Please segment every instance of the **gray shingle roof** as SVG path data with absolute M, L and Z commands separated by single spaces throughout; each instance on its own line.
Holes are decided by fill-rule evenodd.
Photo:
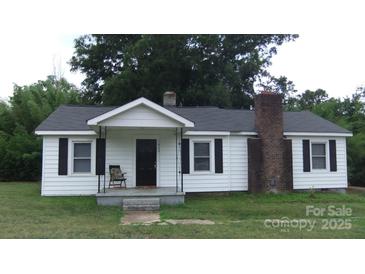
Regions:
M 170 107 L 168 109 L 186 118 L 195 122 L 195 128 L 191 130 L 212 131 L 242 131 L 255 132 L 255 115 L 254 111 L 238 109 L 223 109 L 215 107 Z M 349 131 L 340 127 L 335 124 L 308 111 L 304 111 L 300 112 L 284 112 L 283 116 L 284 130 L 286 132 L 303 132 L 326 133 L 350 133 Z
M 185 118 L 194 122 L 196 126 L 191 130 L 200 131 L 243 131 L 252 132 L 256 131 L 254 124 L 254 111 L 235 109 L 223 109 L 215 107 L 168 107 L 169 110 Z M 78 130 L 76 131 L 90 130 L 86 121 L 109 111 L 117 107 L 85 106 L 78 106 L 62 105 L 37 127 L 36 131 L 65 131 Z M 324 119 L 308 111 L 301 112 L 284 112 L 284 132 L 302 132 L 325 133 L 350 133 L 349 131 L 340 127 L 335 124 Z
M 109 111 L 117 107 L 86 106 L 66 105 L 60 105 L 54 112 L 50 114 L 48 118 L 43 121 L 36 129 L 36 131 L 78 131 L 91 130 L 87 124 L 87 120 L 93 118 Z

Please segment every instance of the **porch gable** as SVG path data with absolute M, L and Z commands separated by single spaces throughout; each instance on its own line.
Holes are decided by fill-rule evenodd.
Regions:
M 184 127 L 184 124 L 154 110 L 144 105 L 139 105 L 134 107 L 104 120 L 98 123 L 99 126 L 118 127 L 142 127 L 165 128 L 169 128 Z
M 88 120 L 87 123 L 90 126 L 109 126 L 132 127 L 194 127 L 194 123 L 183 117 L 143 97 L 103 114 Z

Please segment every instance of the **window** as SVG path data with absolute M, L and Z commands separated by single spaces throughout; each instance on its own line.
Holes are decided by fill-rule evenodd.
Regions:
M 315 169 L 326 169 L 326 144 L 322 143 L 321 144 L 317 143 L 312 143 L 312 168 Z
M 194 142 L 194 171 L 210 171 L 210 142 Z
M 78 143 L 73 143 L 73 172 L 76 173 L 90 173 L 91 171 L 91 143 L 89 142 L 82 142 Z

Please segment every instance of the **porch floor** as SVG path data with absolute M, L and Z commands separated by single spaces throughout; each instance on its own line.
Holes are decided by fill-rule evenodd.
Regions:
M 112 205 L 123 206 L 123 200 L 126 199 L 139 198 L 137 199 L 146 198 L 160 198 L 160 204 L 164 204 L 173 205 L 180 204 L 184 203 L 185 192 L 176 192 L 176 187 L 157 187 L 155 188 L 126 188 L 128 189 L 120 188 L 114 188 L 106 189 L 105 192 L 97 193 L 96 195 L 97 203 L 100 205 Z

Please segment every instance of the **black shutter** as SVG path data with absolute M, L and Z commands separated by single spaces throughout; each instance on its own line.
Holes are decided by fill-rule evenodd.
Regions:
M 59 138 L 59 148 L 58 167 L 58 175 L 67 175 L 68 163 L 68 138 Z
M 330 163 L 330 171 L 337 171 L 337 165 L 336 148 L 336 140 L 329 140 L 329 145 Z
M 105 150 L 105 139 L 103 138 L 97 138 L 96 141 L 96 175 L 105 175 L 105 159 L 106 155 Z
M 222 143 L 222 139 L 215 139 L 215 173 L 223 173 L 223 152 Z
M 303 145 L 303 171 L 306 172 L 310 172 L 310 144 L 309 140 L 304 140 L 302 141 Z
M 182 150 L 181 154 L 182 168 L 182 173 L 185 174 L 189 174 L 190 170 L 189 159 L 190 154 L 189 151 L 189 139 L 182 139 Z

